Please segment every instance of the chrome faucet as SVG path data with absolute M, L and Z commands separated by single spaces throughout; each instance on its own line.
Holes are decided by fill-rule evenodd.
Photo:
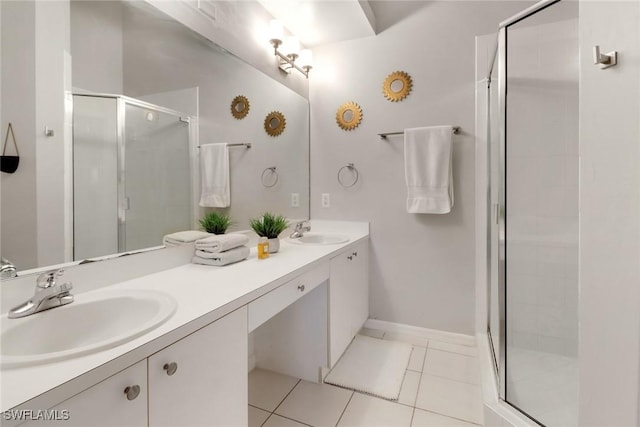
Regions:
M 4 279 L 9 278 L 17 277 L 17 270 L 14 264 L 10 261 L 4 257 L 0 257 L 0 278 Z
M 11 309 L 8 314 L 8 318 L 18 318 L 27 316 L 41 311 L 68 304 L 74 301 L 74 297 L 69 293 L 73 285 L 69 282 L 62 284 L 58 284 L 55 280 L 64 274 L 64 269 L 57 269 L 48 271 L 39 275 L 38 277 L 34 296 L 27 301 Z
M 305 221 L 301 221 L 297 223 L 296 222 L 295 231 L 291 233 L 289 237 L 293 239 L 295 239 L 303 237 L 304 233 L 310 231 L 311 227 L 309 223 Z M 305 223 L 307 223 L 306 227 Z

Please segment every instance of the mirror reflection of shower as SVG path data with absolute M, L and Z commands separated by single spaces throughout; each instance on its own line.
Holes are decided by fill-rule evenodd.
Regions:
M 162 245 L 162 235 L 192 228 L 193 216 L 190 148 L 192 143 L 188 116 L 179 112 L 124 96 L 95 94 L 73 94 L 73 259 L 78 260 Z

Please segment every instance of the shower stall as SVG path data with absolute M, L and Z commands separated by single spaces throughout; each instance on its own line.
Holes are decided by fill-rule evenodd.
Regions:
M 547 426 L 578 426 L 578 227 L 579 137 L 578 132 L 579 90 L 578 1 L 555 0 L 542 2 L 500 24 L 496 49 L 490 49 L 484 98 L 487 177 L 487 236 L 486 259 L 488 315 L 488 335 L 493 352 L 500 398 L 537 423 Z
M 192 229 L 193 223 L 191 138 L 190 119 L 186 114 L 125 96 L 81 93 L 73 96 L 73 259 L 77 260 L 162 245 L 162 237 L 171 232 Z

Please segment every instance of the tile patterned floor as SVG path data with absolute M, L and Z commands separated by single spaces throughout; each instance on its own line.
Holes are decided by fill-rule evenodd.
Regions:
M 249 427 L 297 427 L 301 426 L 328 427 L 431 427 L 439 426 L 476 427 L 482 423 L 482 403 L 479 365 L 476 348 L 462 345 L 436 341 L 404 334 L 386 333 L 377 330 L 363 329 L 361 333 L 375 338 L 407 342 L 413 345 L 410 362 L 406 371 L 398 401 L 394 402 L 326 384 L 317 384 L 259 369 L 253 370 L 249 376 Z

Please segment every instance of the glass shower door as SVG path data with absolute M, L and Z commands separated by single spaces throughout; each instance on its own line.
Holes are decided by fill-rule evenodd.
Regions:
M 162 245 L 162 236 L 174 232 L 192 229 L 191 172 L 189 149 L 189 122 L 173 112 L 160 110 L 154 106 L 121 99 L 124 104 L 124 116 L 123 184 L 121 188 L 122 207 L 120 229 L 121 252 Z
M 578 45 L 578 1 L 548 2 L 536 11 L 512 20 L 502 30 L 506 78 L 505 131 L 505 203 L 506 363 L 505 399 L 530 417 L 547 426 L 577 426 L 578 288 Z

